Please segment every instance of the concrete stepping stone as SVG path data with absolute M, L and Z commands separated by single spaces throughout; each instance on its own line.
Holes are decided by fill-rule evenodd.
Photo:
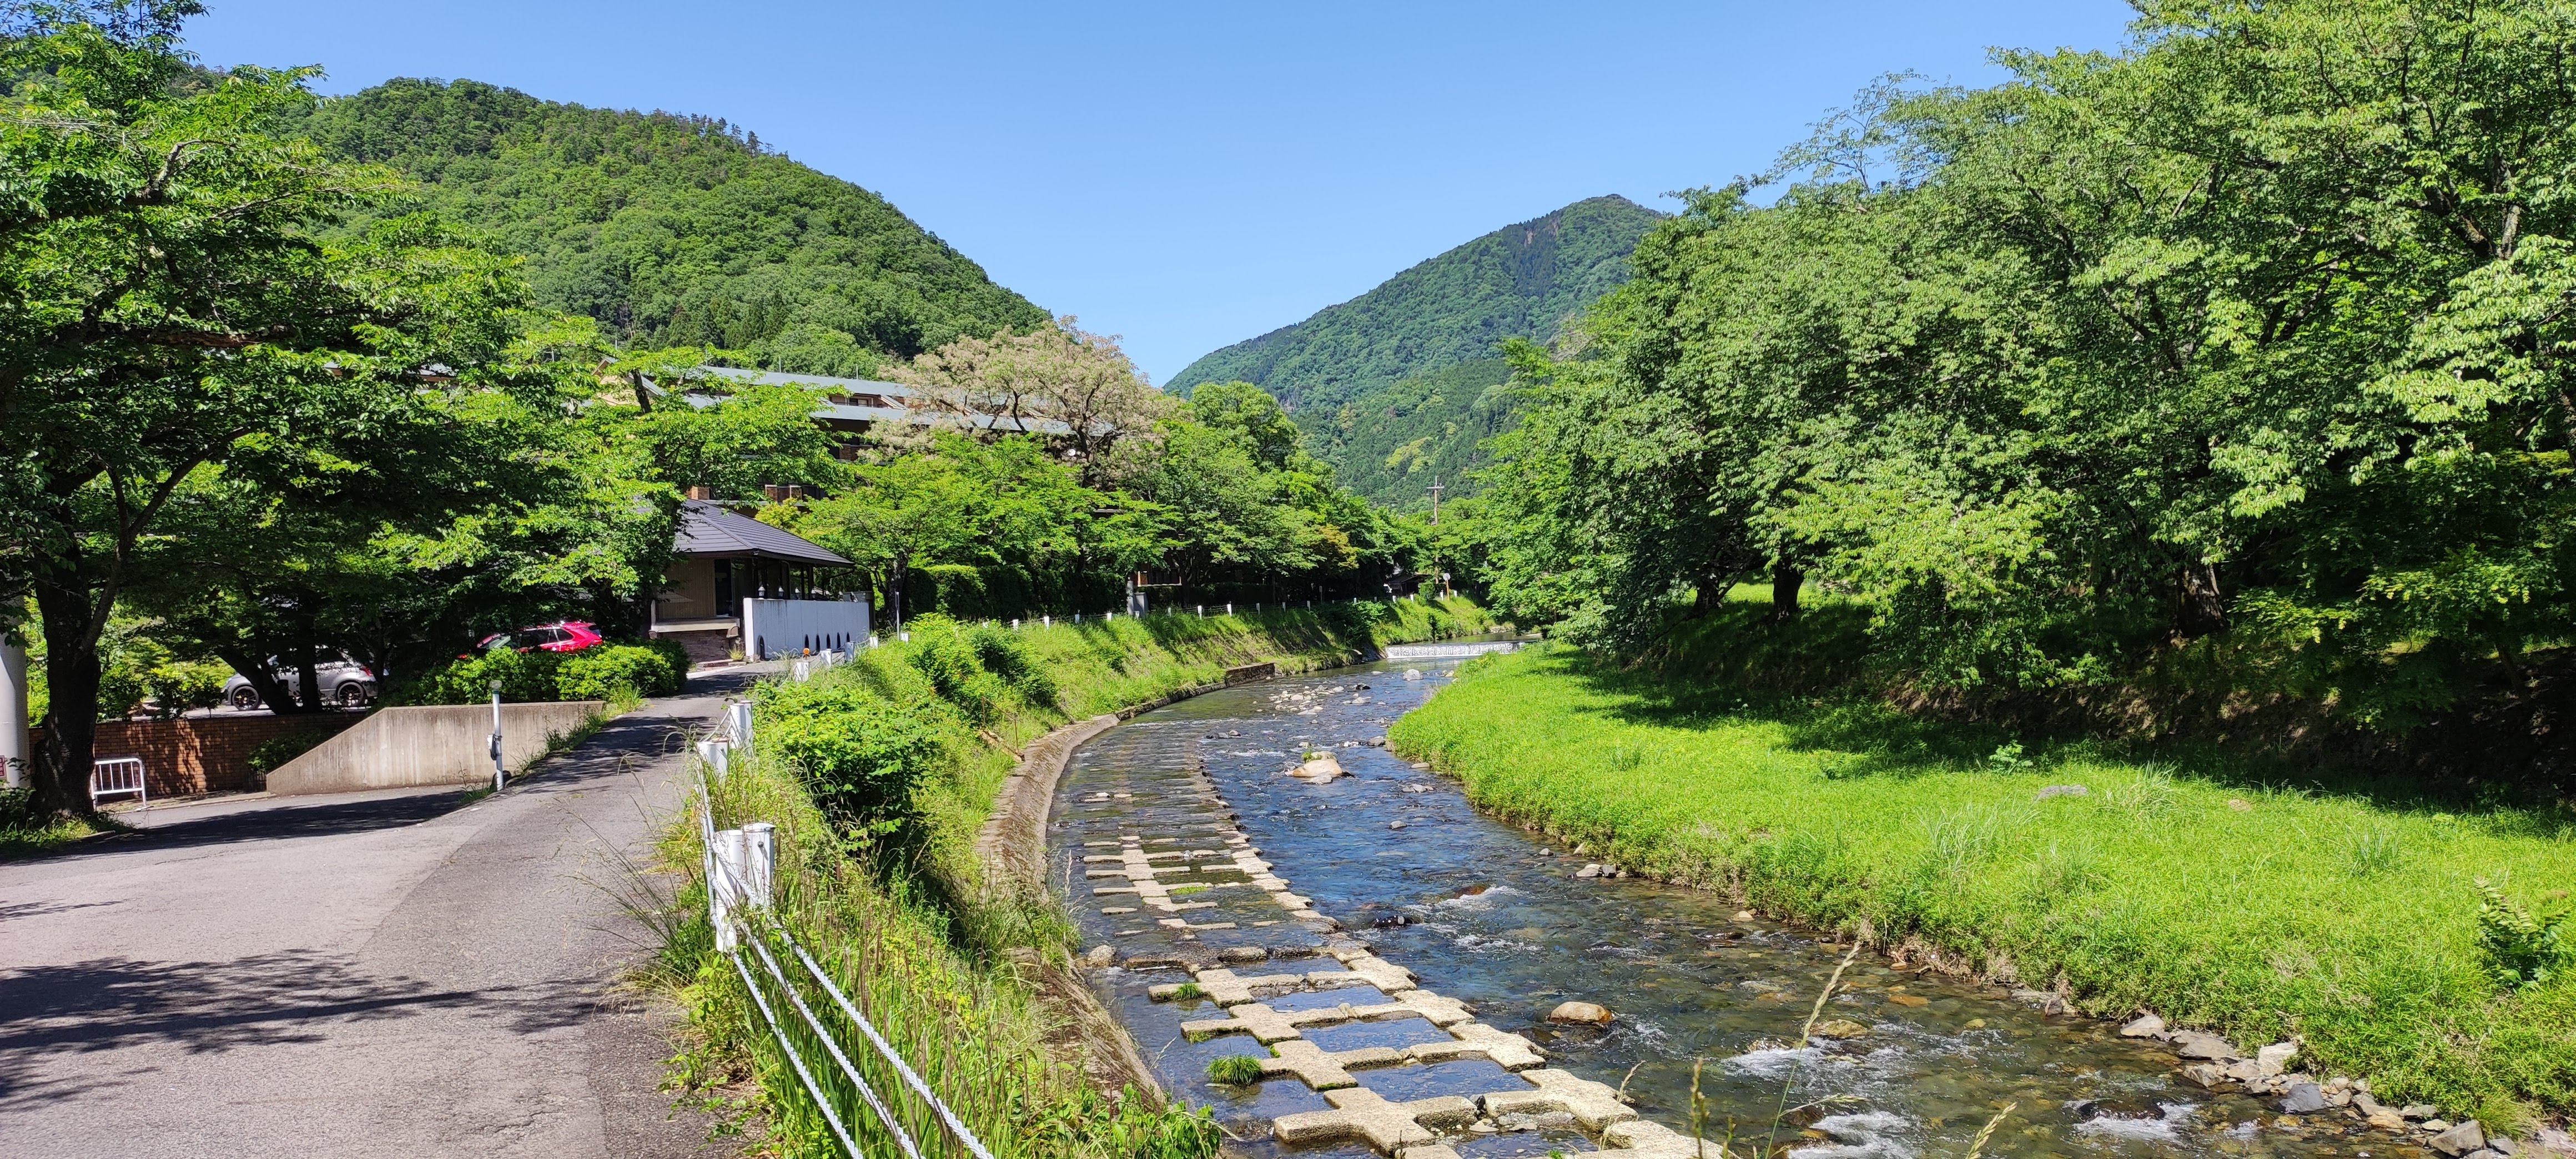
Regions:
M 1357 1136 L 1381 1152 L 1393 1154 L 1398 1148 L 1431 1143 L 1438 1138 L 1429 1127 L 1470 1122 L 1476 1117 L 1475 1105 L 1462 1097 L 1444 1096 L 1401 1103 L 1390 1102 L 1366 1087 L 1354 1087 L 1323 1092 L 1334 1109 L 1293 1113 L 1274 1120 L 1273 1135 L 1283 1143 L 1297 1144 L 1329 1141 Z
M 1584 1127 L 1598 1132 L 1610 1124 L 1636 1118 L 1636 1112 L 1617 1099 L 1614 1088 L 1555 1069 L 1537 1069 L 1521 1072 L 1519 1076 L 1533 1084 L 1530 1090 L 1486 1094 L 1481 1101 L 1488 1117 L 1516 1113 L 1532 1114 L 1554 1110 L 1567 1111 Z
M 1365 952 L 1354 955 L 1341 957 L 1346 969 L 1381 990 L 1392 994 L 1414 989 L 1416 978 L 1410 971 Z
M 1281 974 L 1240 977 L 1228 968 L 1209 968 L 1194 972 L 1195 983 L 1206 998 L 1220 1007 L 1230 1007 L 1253 1001 L 1255 989 L 1290 989 L 1298 987 L 1302 982 L 1301 975 Z M 1176 995 L 1183 983 L 1149 987 L 1149 997 L 1157 1001 L 1166 1000 Z
M 1569 1155 L 1569 1159 L 1700 1159 L 1710 1148 L 1704 1148 L 1688 1136 L 1644 1119 L 1631 1119 L 1610 1125 L 1601 1131 L 1602 1140 L 1613 1148 Z
M 1398 993 L 1392 1001 L 1379 1008 L 1385 1012 L 1370 1017 L 1400 1017 L 1419 1016 L 1442 1028 L 1471 1021 L 1474 1014 L 1463 1002 L 1425 990 L 1413 989 Z
M 1350 1068 L 1396 1064 L 1403 1060 L 1402 1053 L 1389 1048 L 1374 1047 L 1327 1053 L 1309 1040 L 1282 1041 L 1273 1048 L 1275 1057 L 1261 1060 L 1264 1076 L 1287 1074 L 1296 1076 L 1312 1089 L 1320 1091 L 1356 1086 L 1358 1081 L 1348 1073 Z
M 1187 1021 L 1181 1024 L 1182 1031 L 1193 1038 L 1239 1032 L 1249 1034 L 1264 1045 L 1300 1038 L 1300 1034 L 1288 1017 L 1264 1004 L 1253 1002 L 1230 1007 L 1227 1018 L 1221 1019 Z
M 1471 1021 L 1445 1027 L 1455 1037 L 1455 1041 L 1418 1044 L 1407 1049 L 1409 1054 L 1423 1062 L 1439 1061 L 1466 1055 L 1480 1055 L 1509 1071 L 1521 1071 L 1542 1065 L 1546 1054 L 1523 1036 L 1502 1031 L 1478 1022 Z

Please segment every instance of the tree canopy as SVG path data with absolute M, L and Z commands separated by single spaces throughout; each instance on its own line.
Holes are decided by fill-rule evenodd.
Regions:
M 2178 648 L 2225 648 L 2258 686 L 2325 696 L 2361 719 L 2400 724 L 2449 701 L 2467 683 L 2519 672 L 2570 633 L 2568 458 L 2576 395 L 2566 355 L 2576 280 L 2567 185 L 2576 101 L 2562 74 L 2576 19 L 2554 3 L 2147 4 L 2125 52 L 2002 53 L 2011 81 L 1975 91 L 1890 80 L 1781 160 L 1776 202 L 1757 207 L 1742 186 L 1701 192 L 1639 245 L 1633 281 L 1583 320 L 1583 348 L 1523 354 L 1534 410 L 1498 466 L 1499 586 L 1528 613 L 1561 616 L 1629 650 L 1651 647 L 1661 617 L 1750 571 L 1805 572 L 1869 602 L 1881 653 L 1927 682 L 1960 687 L 2046 687 L 2126 678 Z

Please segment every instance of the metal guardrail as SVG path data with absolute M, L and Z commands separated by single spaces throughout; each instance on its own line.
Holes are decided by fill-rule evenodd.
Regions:
M 701 829 L 710 914 L 719 947 L 742 980 L 766 1026 L 847 1156 L 862 1159 L 866 1155 L 804 1054 L 798 1050 L 768 990 L 774 989 L 811 1033 L 907 1159 L 923 1159 L 922 1150 L 831 1029 L 770 950 L 773 941 L 793 955 L 804 971 L 900 1078 L 906 1087 L 935 1113 L 944 1131 L 977 1159 L 993 1159 L 990 1151 L 860 1010 L 770 908 L 775 862 L 774 829 L 764 822 L 721 831 L 713 828 L 711 771 L 718 780 L 728 774 L 734 750 L 748 748 L 751 732 L 750 705 L 737 702 L 727 706 L 725 736 L 699 742 L 702 796 Z M 743 959 L 743 947 L 749 946 L 773 986 L 766 989 Z
M 88 791 L 94 807 L 102 797 L 132 793 L 139 801 L 148 802 L 147 771 L 143 760 L 134 757 L 96 759 L 89 778 Z

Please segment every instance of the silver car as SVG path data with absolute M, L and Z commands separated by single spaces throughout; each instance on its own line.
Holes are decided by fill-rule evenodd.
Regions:
M 316 664 L 316 671 L 323 702 L 347 708 L 362 708 L 377 699 L 376 677 L 367 667 L 345 657 Z M 237 709 L 247 710 L 259 707 L 264 703 L 259 693 L 247 678 L 237 673 L 226 682 L 223 693 L 225 702 Z M 271 675 L 293 697 L 300 692 L 301 678 L 296 669 L 271 658 Z

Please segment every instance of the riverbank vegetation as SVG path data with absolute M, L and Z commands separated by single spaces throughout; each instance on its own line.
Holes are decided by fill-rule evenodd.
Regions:
M 1530 418 L 1504 441 L 1492 505 L 1495 595 L 1517 615 L 1631 658 L 1654 652 L 1676 613 L 1710 612 L 1738 578 L 1759 573 L 1793 596 L 1804 577 L 1866 604 L 1869 661 L 1929 695 L 1983 704 L 2108 704 L 2122 688 L 2173 693 L 2125 698 L 2148 730 L 2212 727 L 2246 706 L 2291 700 L 2313 708 L 2311 731 L 2387 737 L 2472 719 L 2487 740 L 2424 772 L 2486 784 L 2521 775 L 2564 787 L 2566 729 L 2554 727 L 2576 629 L 2566 458 L 2576 439 L 2576 312 L 2576 206 L 2558 192 L 2576 137 L 2576 95 L 2557 74 L 2576 24 L 2555 4 L 2146 4 L 2124 52 L 2000 52 L 2008 82 L 1976 90 L 1891 78 L 1754 179 L 1699 192 L 1638 246 L 1632 281 L 1598 305 L 1553 352 L 1520 347 Z
M 1206 1119 L 1131 1090 L 1114 1100 L 1098 1093 L 1133 1078 L 1083 1046 L 1081 1028 L 1044 996 L 1064 982 L 1072 934 L 1059 908 L 990 884 L 973 844 L 1027 743 L 1065 723 L 1144 704 L 1221 680 L 1227 667 L 1267 661 L 1293 671 L 1340 664 L 1386 643 L 1476 633 L 1492 625 L 1467 601 L 1331 602 L 1317 608 L 1200 617 L 1192 612 L 1020 627 L 926 615 L 910 624 L 910 640 L 890 640 L 808 680 L 764 683 L 755 697 L 757 751 L 715 786 L 710 807 L 719 827 L 763 819 L 778 826 L 782 918 L 812 945 L 830 947 L 839 976 L 998 1155 L 1177 1159 L 1214 1154 L 1216 1132 Z M 654 976 L 682 998 L 697 1040 L 678 1060 L 680 1081 L 711 1096 L 754 1079 L 745 1107 L 764 1115 L 780 1154 L 832 1154 L 824 1126 L 759 1022 L 706 924 L 695 815 L 668 831 L 663 861 L 689 881 L 666 914 L 667 941 Z
M 2141 755 L 2069 735 L 2046 740 L 2002 725 L 1924 717 L 1862 692 L 1790 690 L 1732 670 L 1667 676 L 1561 646 L 1477 663 L 1389 731 L 1393 745 L 1459 777 L 1478 806 L 1580 843 L 1591 858 L 1737 895 L 1763 912 L 1853 934 L 1901 957 L 2068 995 L 2077 1009 L 2115 1019 L 2145 1008 L 2251 1046 L 2292 1038 L 2303 1041 L 2302 1070 L 2367 1077 L 2384 1102 L 2429 1102 L 2503 1129 L 2576 1106 L 2576 974 L 2564 959 L 2539 982 L 2494 914 L 2481 917 L 2482 881 L 2523 916 L 2564 912 L 2576 874 L 2576 808 L 2457 804 L 2392 778 L 2321 784 L 2282 765 L 2213 748 Z M 1723 663 L 1778 641 L 1763 604 L 1744 602 L 1688 645 Z
M 2576 205 L 2562 193 L 2576 141 L 2576 93 L 2560 76 L 2576 24 L 2558 4 L 2390 3 L 2145 4 L 2121 52 L 1998 52 L 2007 81 L 1975 90 L 1889 77 L 1758 176 L 1695 193 L 1638 245 L 1631 278 L 1546 347 L 1513 347 L 1525 409 L 1456 538 L 1499 609 L 1584 651 L 1511 659 L 1467 677 L 1396 731 L 1497 808 L 1574 831 L 1623 860 L 1741 890 L 1770 907 L 2065 988 L 2102 1014 L 2144 1005 L 2248 1039 L 2305 1036 L 2318 1064 L 2497 1122 L 2576 1110 L 2569 983 L 2528 966 L 2570 906 L 2576 617 L 2568 456 L 2576 446 Z

